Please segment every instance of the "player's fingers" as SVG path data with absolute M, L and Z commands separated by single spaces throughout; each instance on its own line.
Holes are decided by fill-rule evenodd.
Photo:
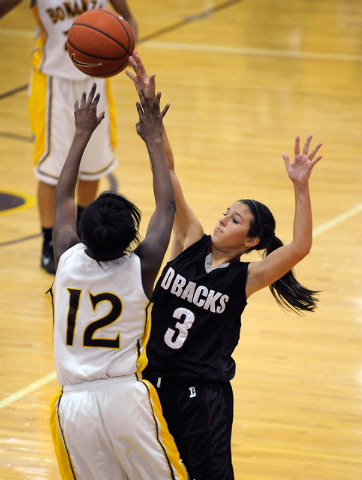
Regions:
M 147 104 L 142 91 L 137 92 L 139 93 L 140 102 L 142 106 L 143 112 L 144 114 L 147 110 Z
M 313 168 L 317 162 L 318 163 L 323 157 L 324 156 L 320 155 L 319 156 L 312 160 L 311 159 L 311 164 Z
M 145 69 L 142 61 L 137 52 L 134 49 L 133 55 L 134 53 L 134 57 L 137 63 L 137 67 L 144 71 L 145 71 Z
M 134 74 L 132 74 L 129 70 L 125 70 L 126 75 L 132 80 L 135 81 L 136 78 Z
M 169 109 L 170 105 L 170 103 L 168 103 L 164 108 L 160 115 L 161 121 L 166 114 Z
M 156 76 L 155 74 L 151 74 L 148 78 L 148 81 L 149 87 L 153 89 L 154 91 L 155 89 L 155 76 Z
M 143 110 L 141 106 L 140 102 L 136 102 L 136 106 L 139 116 L 140 120 L 141 118 L 144 114 Z
M 86 92 L 84 92 L 82 93 L 81 102 L 81 106 L 84 106 L 86 102 Z
M 155 99 L 154 104 L 154 110 L 157 112 L 161 111 L 160 110 L 160 106 L 161 92 L 158 92 Z
M 137 68 L 137 64 L 133 56 L 130 56 L 129 59 L 129 63 L 135 71 Z
M 304 145 L 303 150 L 303 154 L 308 155 L 308 152 L 313 135 L 308 135 L 308 136 Z
M 295 139 L 294 153 L 296 154 L 296 155 L 300 153 L 300 138 L 298 135 Z
M 318 143 L 310 153 L 308 156 L 310 159 L 311 160 L 312 160 L 320 148 L 321 148 L 322 144 L 323 143 Z
M 97 87 L 95 83 L 93 83 L 93 84 L 90 91 L 88 98 L 88 102 L 91 103 L 94 97 L 95 93 Z
M 286 169 L 287 167 L 290 163 L 290 162 L 289 158 L 287 154 L 282 154 L 282 157 L 284 161 L 285 165 Z

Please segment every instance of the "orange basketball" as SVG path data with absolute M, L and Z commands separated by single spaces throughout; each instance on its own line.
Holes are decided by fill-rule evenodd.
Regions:
M 119 73 L 127 67 L 129 57 L 132 53 L 134 49 L 134 37 L 130 25 L 124 20 L 122 16 L 112 10 L 104 9 L 93 9 L 85 12 L 78 17 L 74 22 L 68 33 L 67 42 L 67 50 L 72 62 L 79 70 L 88 75 L 94 77 L 111 77 Z

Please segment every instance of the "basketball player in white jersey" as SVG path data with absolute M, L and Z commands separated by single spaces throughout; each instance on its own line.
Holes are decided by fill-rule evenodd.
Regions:
M 175 205 L 171 181 L 162 148 L 161 135 L 161 124 L 169 105 L 160 114 L 159 93 L 152 108 L 148 107 L 140 94 L 141 104 L 137 103 L 139 118 L 136 131 L 146 143 L 152 168 L 156 208 L 150 220 L 145 238 L 132 252 L 131 246 L 137 242 L 140 213 L 136 206 L 124 197 L 113 192 L 104 192 L 84 210 L 77 233 L 74 194 L 82 156 L 89 139 L 104 117 L 104 112 L 96 116 L 99 97 L 94 84 L 87 99 L 84 92 L 80 103 L 75 102 L 76 133 L 57 186 L 53 235 L 55 263 L 57 270 L 54 282 L 49 292 L 53 307 L 54 339 L 54 357 L 60 388 L 52 403 L 51 412 L 51 429 L 56 453 L 63 480 L 160 480 L 164 479 L 187 480 L 187 474 L 164 419 L 156 391 L 151 384 L 140 378 L 145 364 L 144 348 L 147 338 L 153 286 L 169 242 L 175 210 Z
M 45 271 L 51 274 L 55 273 L 52 242 L 52 230 L 54 219 L 54 203 L 56 186 L 71 144 L 74 133 L 73 108 L 74 100 L 80 97 L 84 91 L 90 91 L 92 84 L 96 82 L 98 91 L 101 94 L 99 108 L 106 112 L 105 119 L 92 137 L 84 153 L 79 171 L 78 196 L 78 213 L 79 217 L 86 206 L 96 198 L 100 178 L 110 174 L 118 163 L 113 153 L 117 142 L 115 109 L 109 79 L 93 79 L 80 72 L 72 63 L 66 50 L 66 41 L 68 32 L 76 18 L 86 10 L 97 8 L 107 8 L 107 0 L 84 1 L 80 0 L 31 0 L 31 6 L 37 25 L 37 39 L 32 61 L 32 69 L 29 90 L 29 111 L 30 123 L 34 141 L 34 173 L 38 181 L 38 206 L 43 237 L 43 244 L 40 264 Z M 137 27 L 125 0 L 110 0 L 114 9 L 128 21 L 136 38 Z M 17 5 L 23 0 L 0 0 L 0 18 Z

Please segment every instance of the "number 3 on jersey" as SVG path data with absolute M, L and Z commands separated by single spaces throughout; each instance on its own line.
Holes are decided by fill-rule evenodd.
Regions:
M 174 311 L 173 317 L 179 320 L 183 320 L 182 322 L 178 322 L 174 325 L 177 330 L 170 328 L 168 328 L 165 334 L 164 339 L 165 343 L 172 349 L 180 349 L 183 345 L 188 335 L 188 331 L 192 326 L 195 320 L 195 316 L 190 310 L 183 308 L 179 308 Z

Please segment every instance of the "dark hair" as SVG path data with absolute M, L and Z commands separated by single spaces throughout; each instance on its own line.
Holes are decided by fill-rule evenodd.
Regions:
M 139 226 L 141 218 L 141 213 L 137 207 L 125 197 L 115 192 L 103 192 L 98 198 L 85 208 L 80 220 L 79 227 L 79 236 L 97 262 L 113 260 L 122 256 L 129 250 L 132 244 L 139 242 Z
M 285 274 L 285 275 L 269 286 L 271 292 L 277 302 L 282 308 L 293 311 L 298 314 L 302 314 L 303 311 L 314 311 L 318 300 L 315 296 L 320 292 L 307 289 L 298 282 L 292 270 Z M 243 199 L 238 201 L 248 206 L 252 216 L 250 227 L 248 234 L 251 237 L 259 237 L 259 243 L 247 251 L 257 250 L 264 250 L 263 256 L 265 257 L 278 248 L 283 247 L 283 243 L 275 234 L 275 220 L 270 210 L 263 204 L 257 201 L 248 199 Z

